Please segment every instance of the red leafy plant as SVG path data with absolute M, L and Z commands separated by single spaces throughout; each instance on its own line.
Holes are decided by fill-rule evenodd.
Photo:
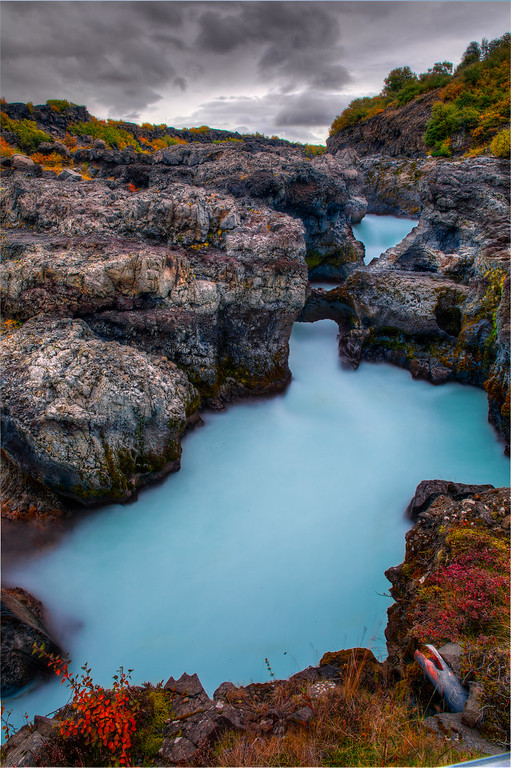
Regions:
M 69 713 L 61 720 L 59 729 L 60 735 L 64 740 L 73 740 L 91 747 L 99 753 L 98 757 L 112 765 L 129 766 L 133 735 L 136 729 L 136 718 L 138 703 L 131 695 L 130 679 L 132 670 L 125 672 L 122 666 L 113 678 L 113 687 L 107 690 L 92 681 L 90 666 L 82 665 L 83 674 L 70 674 L 68 660 L 46 653 L 41 649 L 37 650 L 45 658 L 49 666 L 73 692 L 72 699 L 68 707 Z

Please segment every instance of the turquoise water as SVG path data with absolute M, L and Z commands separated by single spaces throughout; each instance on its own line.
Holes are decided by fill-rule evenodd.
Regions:
M 379 216 L 368 213 L 359 224 L 353 226 L 353 232 L 356 238 L 364 243 L 366 250 L 364 261 L 365 264 L 369 264 L 372 259 L 378 257 L 388 249 L 398 244 L 417 224 L 417 220 L 404 219 L 390 216 Z
M 445 478 L 463 482 L 507 484 L 509 465 L 489 423 L 484 392 L 455 384 L 434 387 L 388 365 L 362 364 L 356 372 L 342 367 L 338 361 L 335 323 L 323 321 L 313 324 L 295 324 L 291 341 L 292 384 L 283 396 L 232 405 L 226 412 L 205 414 L 205 425 L 184 438 L 182 469 L 159 486 L 144 491 L 136 504 L 110 507 L 88 515 L 51 551 L 40 553 L 4 573 L 4 580 L 24 587 L 43 600 L 53 618 L 55 629 L 78 669 L 87 660 L 97 682 L 107 686 L 119 665 L 134 669 L 133 681 L 139 683 L 197 672 L 210 694 L 226 678 L 238 683 L 269 680 L 265 657 L 278 678 L 318 662 L 324 652 L 359 645 L 370 646 L 381 659 L 385 654 L 383 635 L 389 598 L 383 570 L 402 561 L 407 527 L 403 512 L 418 482 L 427 478 Z M 44 715 L 67 701 L 63 687 L 56 680 L 5 703 L 19 724 L 23 713 Z

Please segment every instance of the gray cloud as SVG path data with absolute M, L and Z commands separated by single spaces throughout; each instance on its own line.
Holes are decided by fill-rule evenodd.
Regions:
M 407 64 L 420 73 L 437 60 L 459 60 L 469 40 L 500 36 L 509 25 L 508 4 L 499 1 L 449 2 L 422 0 L 415 2 L 258 2 L 250 0 L 239 2 L 93 2 L 16 2 L 2 1 L 2 94 L 9 100 L 41 102 L 49 98 L 65 98 L 86 105 L 96 115 L 148 120 L 153 122 L 215 124 L 228 129 L 240 125 L 267 133 L 281 132 L 289 138 L 325 139 L 331 119 L 355 96 L 379 92 L 386 74 L 394 67 Z

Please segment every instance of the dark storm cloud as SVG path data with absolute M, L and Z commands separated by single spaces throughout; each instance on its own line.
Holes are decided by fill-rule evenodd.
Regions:
M 311 131 L 324 138 L 333 117 L 355 96 L 379 92 L 386 74 L 394 67 L 408 65 L 419 73 L 441 59 L 458 60 L 469 40 L 500 36 L 509 25 L 508 2 L 425 2 L 252 2 L 121 2 L 113 1 L 16 2 L 2 1 L 2 93 L 7 99 L 40 102 L 50 98 L 64 98 L 87 105 L 98 116 L 127 117 L 158 122 L 204 123 L 232 127 L 242 124 L 266 133 L 281 131 L 289 137 L 310 138 Z
M 20 98 L 27 98 L 31 89 L 46 84 L 46 91 L 40 95 L 44 99 L 57 94 L 71 98 L 80 94 L 107 105 L 112 113 L 129 109 L 136 113 L 162 98 L 161 91 L 177 76 L 172 60 L 173 52 L 183 48 L 183 42 L 174 34 L 182 25 L 182 11 L 174 3 L 60 2 L 17 3 L 5 2 L 2 8 L 3 33 L 2 56 L 2 87 L 20 91 Z M 174 33 L 165 38 L 163 25 Z
M 242 2 L 238 3 L 215 3 L 201 14 L 198 20 L 199 28 L 196 45 L 201 50 L 224 56 L 234 51 L 245 50 L 255 52 L 261 77 L 282 78 L 284 87 L 289 84 L 311 84 L 315 80 L 324 81 L 330 87 L 332 79 L 329 75 L 343 52 L 338 45 L 341 34 L 339 7 L 338 3 L 276 2 Z M 344 83 L 348 72 L 344 69 Z

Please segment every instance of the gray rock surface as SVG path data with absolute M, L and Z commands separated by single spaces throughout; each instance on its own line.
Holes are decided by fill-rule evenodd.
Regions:
M 8 183 L 2 200 L 6 240 L 3 245 L 4 264 L 0 268 L 1 295 L 5 314 L 24 319 L 40 312 L 63 315 L 81 315 L 102 335 L 170 358 L 183 368 L 205 396 L 217 396 L 221 387 L 223 393 L 282 388 L 290 378 L 287 360 L 290 327 L 305 302 L 307 271 L 304 259 L 305 248 L 301 224 L 286 215 L 240 203 L 233 198 L 182 184 L 172 184 L 166 192 L 147 191 L 131 194 L 126 188 L 110 191 L 101 181 L 68 186 L 41 180 L 34 184 Z
M 405 158 L 395 158 L 384 155 L 373 155 L 357 160 L 357 166 L 363 175 L 362 192 L 367 201 L 367 212 L 373 214 L 419 218 L 421 203 L 419 188 L 423 167 L 426 161 L 422 158 L 409 159 Z
M 1 351 L 3 378 L 1 385 L 3 448 L 12 461 L 43 486 L 58 494 L 86 504 L 127 499 L 148 481 L 180 467 L 180 437 L 199 404 L 198 394 L 186 377 L 173 363 L 116 343 L 100 341 L 82 320 L 33 318 L 3 343 Z

